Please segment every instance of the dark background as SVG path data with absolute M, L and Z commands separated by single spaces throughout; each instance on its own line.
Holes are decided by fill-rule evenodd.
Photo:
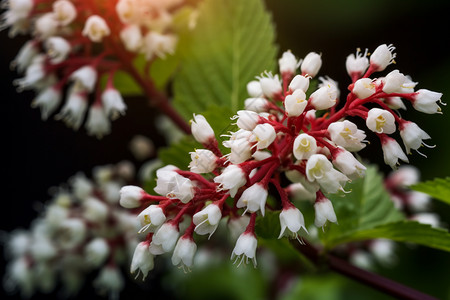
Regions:
M 450 25 L 448 15 L 450 11 L 450 1 L 396 1 L 386 0 L 316 1 L 266 0 L 267 6 L 273 14 L 280 52 L 289 49 L 297 56 L 302 58 L 310 51 L 322 52 L 323 64 L 320 75 L 328 75 L 339 83 L 343 94 L 349 81 L 345 71 L 345 57 L 359 47 L 373 51 L 380 43 L 394 44 L 397 54 L 396 65 L 388 68 L 398 68 L 403 74 L 411 74 L 414 81 L 420 82 L 417 87 L 445 93 L 442 101 L 448 102 L 450 76 L 449 33 Z M 66 182 L 68 178 L 80 170 L 89 175 L 94 166 L 118 162 L 124 159 L 134 160 L 127 146 L 134 134 L 143 134 L 153 139 L 159 145 L 164 144 L 164 138 L 156 131 L 152 120 L 157 113 L 141 99 L 129 99 L 127 115 L 112 123 L 112 133 L 101 140 L 87 136 L 83 127 L 76 133 L 61 122 L 51 119 L 45 122 L 41 121 L 39 111 L 29 107 L 35 93 L 31 92 L 17 93 L 11 81 L 22 76 L 9 69 L 9 64 L 26 38 L 19 37 L 9 39 L 3 30 L 0 34 L 1 47 L 0 54 L 0 83 L 2 154 L 2 189 L 1 230 L 8 231 L 18 227 L 27 228 L 36 214 L 36 203 L 42 203 L 48 199 L 48 188 Z M 409 105 L 409 110 L 401 113 L 405 118 L 413 120 L 433 138 L 430 143 L 438 146 L 434 149 L 424 149 L 428 159 L 416 154 L 410 157 L 410 162 L 420 168 L 424 180 L 450 175 L 450 152 L 448 107 L 443 109 L 445 115 L 427 115 L 415 112 Z M 408 274 L 393 271 L 387 275 L 444 299 L 449 294 L 441 285 L 444 281 L 448 282 L 448 273 L 441 274 L 439 269 L 449 269 L 449 255 L 438 251 L 419 248 L 420 257 L 410 257 L 401 266 L 409 269 Z M 380 165 L 383 171 L 390 171 L 384 166 L 381 152 L 376 141 L 361 153 L 367 159 Z M 435 202 L 435 208 L 444 220 L 449 220 L 449 209 Z M 128 292 L 137 292 L 134 288 L 128 287 Z

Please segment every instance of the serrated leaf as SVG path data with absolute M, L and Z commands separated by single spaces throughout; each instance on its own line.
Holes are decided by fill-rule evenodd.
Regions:
M 423 182 L 410 186 L 410 188 L 416 191 L 425 193 L 429 195 L 435 199 L 442 201 L 450 205 L 450 176 L 445 178 L 436 178 L 433 180 Z
M 358 232 L 374 228 L 381 225 L 402 220 L 405 217 L 395 208 L 390 196 L 384 188 L 383 182 L 383 178 L 377 171 L 375 167 L 368 167 L 366 171 L 366 176 L 349 184 L 344 188 L 352 190 L 343 197 L 338 195 L 327 195 L 333 204 L 338 220 L 339 224 L 328 224 L 324 234 L 322 232 L 320 237 L 326 248 L 330 249 L 343 241 L 349 242 Z
M 193 113 L 202 113 L 212 104 L 229 107 L 233 112 L 240 108 L 247 97 L 246 87 L 247 83 L 266 70 L 271 70 L 275 65 L 275 57 L 277 50 L 274 44 L 274 27 L 262 1 L 258 0 L 241 1 L 237 0 L 205 0 L 199 8 L 199 15 L 196 27 L 192 33 L 192 39 L 180 69 L 174 80 L 174 90 L 175 94 L 174 105 L 179 112 L 187 119 L 191 118 Z

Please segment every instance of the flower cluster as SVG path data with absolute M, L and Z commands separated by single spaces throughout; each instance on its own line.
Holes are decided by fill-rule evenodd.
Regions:
M 192 135 L 205 147 L 191 152 L 190 171 L 184 171 L 169 165 L 158 170 L 155 191 L 160 196 L 152 196 L 136 185 L 122 187 L 120 203 L 126 208 L 141 208 L 139 217 L 142 227 L 141 232 L 148 232 L 146 239 L 136 250 L 133 268 L 142 271 L 145 277 L 149 270 L 148 263 L 154 256 L 173 251 L 172 260 L 174 265 L 191 267 L 197 246 L 194 240 L 194 234 L 212 236 L 222 219 L 227 218 L 229 227 L 241 232 L 232 253 L 232 259 L 239 264 L 251 262 L 256 266 L 257 239 L 255 232 L 255 222 L 257 215 L 265 216 L 266 209 L 278 211 L 281 228 L 279 238 L 286 236 L 301 241 L 301 235 L 307 233 L 303 215 L 290 199 L 298 197 L 314 199 L 315 225 L 323 228 L 328 221 L 338 223 L 331 201 L 325 195 L 343 192 L 346 183 L 353 179 L 363 176 L 366 168 L 354 155 L 366 146 L 366 132 L 357 126 L 358 119 L 362 119 L 368 130 L 380 139 L 386 163 L 395 169 L 399 159 L 407 162 L 407 157 L 395 139 L 391 136 L 398 128 L 407 152 L 418 149 L 429 136 L 414 123 L 399 116 L 393 109 L 404 107 L 404 100 L 409 101 L 418 110 L 427 113 L 438 113 L 441 94 L 422 89 L 415 92 L 416 83 L 396 69 L 384 77 L 368 78 L 373 74 L 384 70 L 394 60 L 393 46 L 381 45 L 368 57 L 358 52 L 347 57 L 346 65 L 348 73 L 352 80 L 347 97 L 340 103 L 340 91 L 335 81 L 328 77 L 319 77 L 318 89 L 309 92 L 310 81 L 317 75 L 322 64 L 321 55 L 312 52 L 299 61 L 290 51 L 284 52 L 279 61 L 280 74 L 274 75 L 267 72 L 248 84 L 249 97 L 245 102 L 245 110 L 241 110 L 232 118 L 239 129 L 230 133 L 222 144 L 231 151 L 225 155 L 221 152 L 213 129 L 203 115 L 195 115 L 191 123 Z M 266 202 L 269 196 L 269 186 L 273 187 L 279 201 L 269 206 Z M 292 183 L 284 184 L 286 178 Z M 301 73 L 296 75 L 298 67 Z
M 128 162 L 122 162 L 117 164 L 98 167 L 94 170 L 94 180 L 88 179 L 82 172 L 70 178 L 69 186 L 61 186 L 55 190 L 52 200 L 47 203 L 40 216 L 33 221 L 30 231 L 18 229 L 10 233 L 5 246 L 9 257 L 5 277 L 5 289 L 12 292 L 19 290 L 24 297 L 31 297 L 35 292 L 50 293 L 60 285 L 67 296 L 75 295 L 82 286 L 87 275 L 98 271 L 98 276 L 92 283 L 99 293 L 119 294 L 124 285 L 124 279 L 121 267 L 129 265 L 135 246 L 140 242 L 136 232 L 139 228 L 135 215 L 119 206 L 119 190 L 122 185 L 133 182 L 134 174 L 134 166 Z
M 31 34 L 31 39 L 25 43 L 11 64 L 19 73 L 24 73 L 24 77 L 14 81 L 20 91 L 27 89 L 35 90 L 37 94 L 31 106 L 40 108 L 42 119 L 46 120 L 60 108 L 55 118 L 63 121 L 70 127 L 77 130 L 82 124 L 88 111 L 85 125 L 87 132 L 100 138 L 110 132 L 110 121 L 124 114 L 127 108 L 121 94 L 113 83 L 117 71 L 128 72 L 139 84 L 151 86 L 148 78 L 138 72 L 133 63 L 135 55 L 143 55 L 149 63 L 157 57 L 163 58 L 174 52 L 177 42 L 177 37 L 172 31 L 173 14 L 180 6 L 182 0 L 159 1 L 141 0 L 90 1 L 82 0 L 5 0 L 2 6 L 8 10 L 2 15 L 2 22 L 0 29 L 10 28 L 9 32 L 11 37 L 17 34 Z M 60 107 L 65 93 L 66 102 Z

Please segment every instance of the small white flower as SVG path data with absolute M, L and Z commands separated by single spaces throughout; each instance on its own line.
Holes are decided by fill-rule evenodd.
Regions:
M 34 30 L 36 35 L 42 40 L 44 40 L 48 38 L 57 34 L 58 29 L 58 25 L 59 25 L 57 21 L 54 17 L 54 14 L 49 12 L 42 15 L 37 18 L 34 25 Z
M 317 143 L 314 137 L 311 136 L 305 133 L 302 133 L 295 138 L 293 145 L 293 153 L 296 159 L 300 160 L 307 159 L 312 155 L 316 153 L 317 147 Z
M 351 179 L 355 179 L 358 178 L 363 177 L 366 169 L 366 167 L 359 162 L 351 153 L 341 148 L 340 147 L 334 155 L 333 153 L 333 163 L 340 171 Z
M 262 96 L 263 94 L 260 82 L 255 80 L 253 80 L 248 83 L 246 87 L 247 89 L 248 95 L 253 98 L 258 98 Z
M 211 140 L 215 138 L 214 132 L 204 116 L 198 114 L 194 114 L 193 117 L 194 119 L 190 121 L 192 134 L 197 141 L 203 144 L 210 142 Z
M 150 228 L 155 229 L 160 226 L 165 222 L 166 218 L 166 217 L 161 207 L 157 205 L 151 205 L 145 209 L 140 213 L 139 212 L 138 218 L 140 222 L 143 227 L 138 231 L 140 232 L 144 232 Z
M 189 167 L 190 171 L 196 173 L 209 173 L 215 170 L 217 166 L 217 157 L 212 151 L 204 149 L 196 149 L 195 152 L 190 152 L 191 160 Z
M 222 217 L 221 210 L 217 204 L 212 203 L 200 211 L 193 215 L 193 222 L 196 226 L 195 228 L 195 232 L 200 235 L 204 235 L 209 234 L 209 238 L 214 233 L 217 228 Z
M 61 110 L 54 118 L 58 120 L 63 120 L 67 126 L 72 127 L 75 131 L 80 127 L 86 112 L 88 104 L 87 94 L 83 92 L 69 92 L 69 96 Z
M 418 111 L 429 114 L 441 113 L 441 109 L 437 103 L 445 104 L 441 102 L 442 93 L 435 92 L 425 89 L 421 89 L 416 92 L 413 98 L 412 104 L 414 108 Z
M 300 68 L 303 76 L 304 75 L 308 75 L 312 77 L 315 77 L 320 69 L 322 64 L 322 60 L 320 55 L 314 52 L 309 52 L 305 57 L 302 62 Z
M 244 102 L 245 110 L 252 111 L 259 113 L 268 111 L 269 106 L 269 102 L 264 98 L 257 97 L 253 98 L 247 98 Z
M 93 197 L 89 197 L 89 198 L 84 200 L 82 204 L 83 212 L 83 217 L 87 220 L 93 223 L 95 223 L 104 222 L 108 216 L 109 210 L 108 206 L 103 202 Z
M 369 247 L 370 252 L 371 252 L 380 263 L 387 265 L 391 264 L 396 259 L 394 251 L 395 251 L 395 246 L 396 246 L 394 241 L 386 239 L 375 239 L 370 242 Z
M 89 135 L 94 135 L 99 139 L 103 137 L 104 135 L 109 134 L 111 130 L 111 126 L 110 122 L 101 105 L 95 105 L 95 104 L 90 107 L 86 123 L 86 128 Z
M 309 100 L 312 106 L 317 110 L 322 110 L 327 109 L 333 107 L 336 103 L 337 101 L 338 91 L 334 85 L 327 85 L 318 89 L 314 92 L 311 95 Z
M 393 134 L 396 130 L 395 119 L 393 115 L 389 111 L 377 108 L 372 108 L 369 112 L 366 120 L 366 124 L 369 129 L 374 132 L 378 133 Z
M 365 54 L 362 54 L 360 49 L 358 49 L 356 53 L 356 55 L 351 53 L 348 57 L 347 55 L 346 64 L 346 69 L 349 76 L 353 78 L 357 78 L 361 77 L 369 66 L 369 61 L 367 57 L 367 54 L 368 50 L 366 49 L 364 53 Z
M 176 36 L 172 34 L 161 34 L 154 31 L 150 31 L 143 37 L 142 51 L 145 55 L 146 59 L 149 60 L 156 56 L 160 58 L 165 58 L 167 54 L 171 54 L 171 55 L 175 52 L 175 48 L 178 41 Z
M 392 52 L 396 49 L 395 48 L 391 43 L 391 45 L 381 44 L 383 45 L 378 46 L 372 54 L 371 53 L 370 60 L 370 64 L 373 69 L 374 67 L 374 71 L 383 71 L 389 64 L 393 63 L 396 56 L 396 54 Z
M 97 15 L 93 15 L 89 16 L 85 23 L 82 33 L 83 36 L 87 36 L 91 41 L 96 42 L 100 42 L 102 41 L 104 37 L 108 36 L 111 32 L 105 20 L 101 17 Z
M 71 50 L 71 46 L 69 42 L 65 39 L 61 37 L 51 37 L 46 40 L 45 44 L 47 51 L 47 55 L 49 56 L 50 60 L 53 64 L 57 64 L 65 60 L 69 54 Z
M 231 140 L 226 143 L 230 148 L 230 150 L 231 150 L 229 154 L 225 155 L 230 162 L 234 164 L 239 164 L 251 158 L 252 154 L 252 145 L 249 139 L 240 138 L 235 140 Z
M 368 78 L 363 78 L 358 80 L 357 80 L 354 85 L 352 92 L 360 99 L 365 99 L 375 94 L 376 90 L 376 86 L 372 79 Z
M 18 72 L 21 73 L 32 63 L 33 58 L 37 56 L 40 52 L 37 41 L 35 40 L 30 40 L 25 43 L 20 49 L 18 53 L 14 59 L 11 63 L 11 67 L 16 67 Z
M 298 208 L 292 206 L 286 209 L 283 209 L 279 216 L 281 228 L 280 234 L 278 238 L 285 236 L 289 236 L 298 239 L 298 233 L 302 228 L 305 232 L 309 232 L 306 229 L 303 215 Z
M 192 266 L 195 253 L 197 249 L 197 246 L 193 240 L 189 237 L 181 236 L 183 237 L 179 238 L 174 250 L 171 260 L 174 266 L 180 265 L 184 269 L 186 266 L 188 270 Z
M 289 85 L 289 88 L 291 91 L 302 90 L 305 94 L 307 90 L 308 90 L 310 82 L 311 77 L 310 76 L 296 75 L 291 81 Z
M 264 185 L 260 183 L 256 183 L 245 190 L 240 197 L 236 205 L 239 208 L 246 207 L 246 209 L 243 214 L 244 214 L 248 211 L 252 213 L 256 212 L 256 211 L 260 210 L 263 217 L 265 213 L 265 207 L 268 194 L 268 190 L 264 186 Z
M 156 245 L 160 245 L 161 246 L 163 251 L 167 252 L 171 251 L 174 247 L 177 241 L 179 235 L 179 231 L 176 225 L 172 223 L 164 223 L 156 232 L 153 237 L 152 243 Z
M 241 110 L 237 111 L 237 115 L 232 118 L 233 119 L 237 119 L 236 125 L 241 129 L 249 131 L 252 131 L 256 126 L 259 122 L 260 118 L 257 112 L 246 110 Z
M 231 257 L 232 261 L 236 257 L 234 263 L 239 262 L 238 266 L 240 266 L 243 262 L 247 264 L 249 259 L 251 259 L 255 268 L 257 264 L 256 257 L 257 240 L 254 234 L 250 232 L 243 232 L 239 237 L 233 250 Z
M 305 92 L 301 89 L 296 89 L 292 94 L 285 97 L 285 99 L 284 103 L 285 109 L 289 117 L 296 117 L 301 115 L 304 111 L 306 107 L 308 102 L 307 101 Z
M 422 224 L 426 224 L 430 225 L 435 228 L 439 228 L 440 226 L 440 219 L 438 214 L 434 213 L 430 213 L 422 212 L 424 213 L 419 213 L 412 216 L 411 219 L 416 221 Z
M 60 25 L 65 26 L 69 25 L 76 18 L 77 14 L 77 10 L 73 3 L 71 1 L 65 0 L 58 0 L 53 3 L 53 14 L 55 19 Z
M 386 75 L 386 77 L 382 79 L 383 85 L 383 89 L 382 87 L 383 92 L 388 93 L 400 93 L 404 91 L 402 90 L 409 89 L 410 89 L 410 92 L 414 92 L 414 89 L 415 83 L 411 82 L 405 75 L 399 72 L 399 70 L 395 70 Z
M 143 41 L 143 37 L 139 26 L 134 24 L 132 24 L 125 26 L 120 32 L 120 37 L 127 50 L 133 52 L 137 52 L 142 46 Z
M 407 109 L 405 105 L 400 97 L 390 97 L 382 99 L 386 105 L 390 108 L 395 110 L 402 109 L 406 110 Z
M 120 193 L 120 204 L 122 207 L 129 208 L 135 208 L 140 206 L 141 204 L 141 200 L 145 194 L 145 191 L 141 188 L 137 186 L 128 185 L 121 188 Z
M 256 144 L 257 150 L 266 149 L 276 138 L 276 134 L 275 130 L 273 126 L 267 123 L 263 123 L 265 124 L 260 124 L 255 127 L 252 132 L 253 133 L 251 141 L 256 141 L 257 143 Z
M 244 216 L 231 217 L 229 220 L 227 225 L 230 239 L 233 241 L 237 240 L 240 235 L 244 232 L 249 223 L 250 219 L 251 218 L 247 215 L 242 215 Z
M 110 299 L 117 298 L 119 292 L 123 289 L 124 285 L 124 279 L 119 268 L 111 264 L 107 264 L 101 269 L 99 274 L 93 283 L 95 288 L 104 293 L 109 293 Z
M 403 121 L 400 126 L 400 135 L 406 148 L 406 152 L 410 155 L 412 149 L 417 151 L 423 144 L 423 139 L 430 139 L 431 137 L 415 123 L 408 121 Z
M 246 182 L 246 175 L 240 167 L 236 165 L 230 165 L 224 169 L 221 175 L 215 177 L 214 182 L 219 184 L 219 189 L 229 190 L 231 198 L 236 195 L 238 189 L 243 186 Z
M 29 88 L 37 88 L 44 79 L 47 74 L 46 70 L 44 65 L 45 59 L 43 55 L 37 55 L 33 57 L 33 58 L 30 64 L 26 69 L 24 77 L 19 79 L 14 80 L 14 84 L 18 86 L 19 91 Z
M 56 110 L 60 103 L 62 98 L 62 93 L 60 87 L 50 86 L 39 93 L 36 97 L 31 104 L 31 107 L 35 108 L 36 107 L 40 107 L 41 111 L 41 116 L 42 120 L 47 120 L 50 115 Z
M 315 225 L 318 227 L 323 227 L 327 221 L 327 220 L 333 223 L 337 223 L 337 218 L 332 204 L 330 200 L 322 196 L 322 197 L 317 198 L 315 204 L 314 203 L 315 215 Z
M 104 91 L 101 96 L 103 107 L 106 115 L 113 120 L 117 119 L 120 115 L 124 115 L 127 108 L 126 104 L 125 104 L 121 94 L 117 89 L 111 87 L 107 87 Z
M 397 166 L 399 158 L 405 162 L 408 162 L 408 159 L 398 143 L 393 139 L 388 137 L 383 137 L 381 142 L 384 158 L 385 163 L 389 165 L 394 169 Z
M 329 193 L 335 193 L 339 190 L 344 190 L 342 185 L 350 179 L 348 177 L 333 168 L 332 164 L 327 158 L 327 157 L 321 154 L 313 154 L 308 160 L 306 166 L 306 174 L 309 181 L 312 182 L 317 181 L 324 192 Z
M 271 73 L 267 72 L 264 74 L 267 76 L 262 76 L 258 78 L 263 93 L 266 97 L 273 98 L 281 94 L 282 90 L 282 88 L 280 80 L 278 76 L 279 75 L 272 75 Z
M 97 72 L 93 66 L 87 65 L 80 68 L 75 71 L 70 75 L 70 79 L 74 81 L 76 85 L 78 85 L 85 89 L 89 92 L 93 92 L 95 85 L 97 81 Z
M 91 264 L 96 267 L 100 266 L 106 259 L 109 255 L 110 251 L 108 244 L 105 240 L 106 239 L 99 237 L 97 237 L 92 240 L 86 245 L 84 250 L 86 257 L 87 261 Z
M 80 219 L 71 218 L 63 221 L 60 225 L 58 229 L 60 232 L 59 239 L 55 241 L 58 245 L 60 247 L 65 250 L 72 249 L 76 247 L 82 243 L 85 239 L 87 232 L 86 224 Z
M 333 142 L 349 151 L 354 151 L 356 152 L 362 149 L 366 146 L 362 141 L 366 138 L 364 131 L 358 129 L 356 125 L 348 120 L 343 121 L 335 122 L 330 124 L 327 130 L 330 135 L 331 139 Z
M 292 52 L 288 50 L 283 53 L 281 58 L 278 60 L 279 66 L 279 70 L 282 75 L 286 73 L 290 76 L 296 73 L 296 69 L 298 68 L 299 64 L 299 63 L 296 58 L 292 53 Z
M 56 256 L 57 254 L 57 249 L 53 243 L 48 237 L 44 236 L 40 236 L 39 238 L 35 237 L 33 241 L 33 244 L 30 250 L 31 250 L 31 254 L 34 260 L 39 261 L 46 261 L 50 260 Z
M 146 278 L 150 270 L 154 269 L 154 259 L 153 255 L 149 252 L 149 242 L 144 241 L 139 243 L 136 247 L 133 255 L 130 269 L 130 273 L 135 273 L 137 270 L 136 278 L 139 276 L 140 272 L 143 274 L 143 281 Z

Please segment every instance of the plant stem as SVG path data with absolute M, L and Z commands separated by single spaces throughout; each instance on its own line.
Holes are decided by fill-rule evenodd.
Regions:
M 310 244 L 305 241 L 307 245 L 301 245 L 295 240 L 291 243 L 297 250 L 307 257 L 317 265 L 324 263 L 332 270 L 354 280 L 399 299 L 418 300 L 437 300 L 436 298 L 384 277 L 374 273 L 361 269 L 350 264 L 346 261 L 329 253 L 325 256 L 321 255 L 320 251 Z

